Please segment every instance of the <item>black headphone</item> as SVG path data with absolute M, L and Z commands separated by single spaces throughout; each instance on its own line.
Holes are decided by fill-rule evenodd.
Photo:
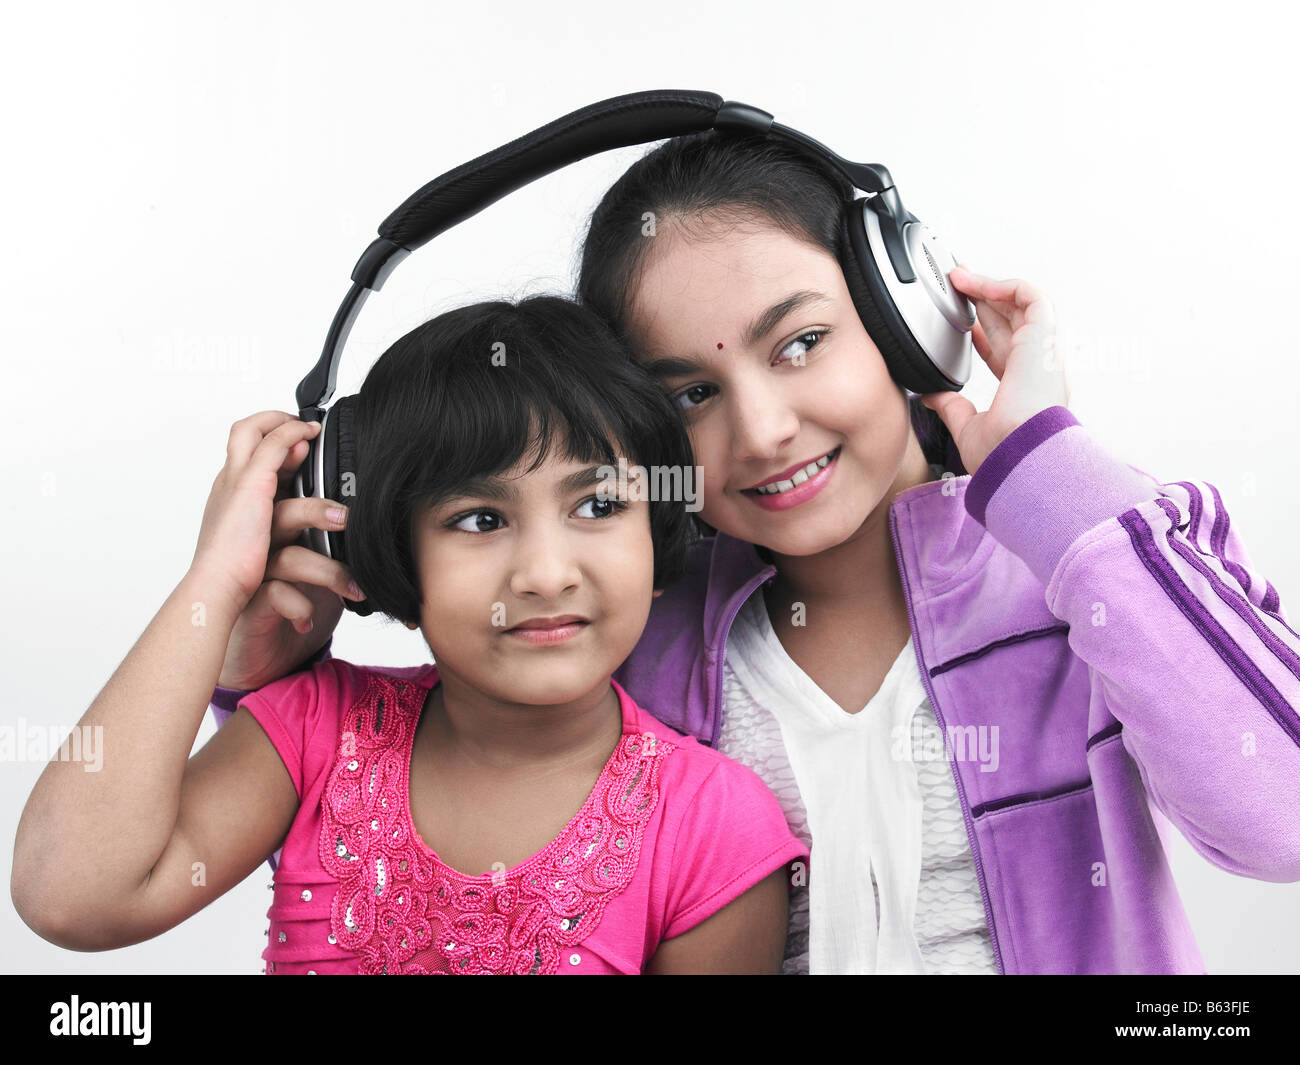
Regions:
M 840 264 L 857 312 L 896 382 L 915 393 L 961 390 L 971 374 L 970 333 L 976 319 L 972 304 L 947 279 L 957 262 L 932 230 L 904 208 L 889 171 L 882 165 L 849 162 L 808 136 L 775 122 L 771 113 L 709 93 L 684 90 L 656 90 L 618 96 L 579 109 L 439 176 L 419 189 L 386 218 L 351 273 L 353 285 L 334 316 L 320 359 L 296 389 L 300 419 L 322 423 L 295 478 L 297 496 L 338 500 L 355 494 L 356 451 L 352 425 L 355 396 L 341 397 L 328 411 L 323 408 L 334 393 L 338 362 L 350 330 L 369 292 L 379 290 L 393 269 L 415 249 L 516 189 L 577 160 L 612 149 L 715 129 L 781 138 L 800 148 L 812 159 L 831 166 L 868 197 L 848 197 L 843 215 L 844 254 Z M 306 546 L 348 565 L 344 532 L 308 528 Z M 363 616 L 372 613 L 371 607 L 343 598 L 345 608 Z

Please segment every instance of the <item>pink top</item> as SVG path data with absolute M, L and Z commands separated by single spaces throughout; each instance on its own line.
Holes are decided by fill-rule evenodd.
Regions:
M 435 664 L 405 668 L 361 667 L 333 657 L 246 695 L 240 702 L 261 724 L 289 770 L 301 802 L 274 876 L 266 973 L 305 974 L 640 973 L 663 940 L 685 933 L 780 867 L 809 853 L 790 831 L 778 802 L 754 772 L 656 720 L 612 680 L 623 714 L 623 735 L 583 806 L 554 841 L 515 868 L 470 877 L 446 866 L 418 836 L 409 810 L 409 771 L 415 727 L 429 691 L 440 680 Z

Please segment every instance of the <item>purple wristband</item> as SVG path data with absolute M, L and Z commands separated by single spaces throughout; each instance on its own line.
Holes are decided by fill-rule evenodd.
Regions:
M 253 689 L 234 689 L 217 685 L 210 700 L 211 705 L 216 713 L 218 725 L 224 724 L 225 720 L 234 713 L 241 699 Z M 333 637 L 332 633 L 324 645 L 314 654 L 288 673 L 301 672 L 330 657 Z

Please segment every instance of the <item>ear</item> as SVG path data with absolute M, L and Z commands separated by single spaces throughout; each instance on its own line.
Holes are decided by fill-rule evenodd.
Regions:
M 664 589 L 655 589 L 652 594 L 652 598 L 656 598 L 663 594 Z
M 419 627 L 417 623 L 411 622 L 404 622 L 405 627 L 409 630 L 415 630 Z

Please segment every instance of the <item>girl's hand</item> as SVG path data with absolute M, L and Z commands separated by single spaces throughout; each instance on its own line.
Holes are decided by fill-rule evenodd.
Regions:
M 261 585 L 266 571 L 276 493 L 306 455 L 307 441 L 319 432 L 319 423 L 306 423 L 283 411 L 265 411 L 235 423 L 229 435 L 226 463 L 213 482 L 190 570 L 226 591 L 236 609 L 242 611 Z
M 344 565 L 300 544 L 307 527 L 338 531 L 346 525 L 347 507 L 332 500 L 297 497 L 293 477 L 307 455 L 307 441 L 318 432 L 286 412 L 268 411 L 240 421 L 231 430 L 227 464 L 215 482 L 194 562 L 198 566 L 211 519 L 215 536 L 221 512 L 227 509 L 238 478 L 235 470 L 245 455 L 254 456 L 267 447 L 259 485 L 249 518 L 254 531 L 251 542 L 237 551 L 244 567 L 240 576 L 231 578 L 243 605 L 229 638 L 218 685 L 241 690 L 253 690 L 290 673 L 325 644 L 342 614 L 341 595 L 356 600 L 365 598 Z M 274 478 L 274 497 L 265 495 L 272 483 L 264 473 L 275 456 L 283 456 Z M 269 537 L 263 524 L 271 498 L 275 499 L 269 522 Z
M 948 274 L 953 285 L 975 303 L 977 319 L 972 331 L 974 345 L 1000 383 L 988 411 L 978 412 L 973 404 L 958 392 L 946 391 L 923 395 L 922 403 L 937 412 L 951 434 L 966 471 L 973 475 L 986 458 L 1013 430 L 1048 407 L 1068 405 L 1069 392 L 1062 363 L 1056 348 L 1055 314 L 1051 303 L 1033 286 L 1022 280 L 999 281 L 974 273 L 962 263 Z
M 290 494 L 276 501 L 271 536 L 271 545 L 264 582 L 235 621 L 217 684 L 239 690 L 255 690 L 294 671 L 326 643 L 343 613 L 341 595 L 356 601 L 365 598 L 343 564 L 299 543 L 306 528 L 340 531 L 346 525 L 347 507 L 331 500 L 298 498 L 290 486 Z M 330 510 L 342 511 L 343 518 L 330 518 Z

